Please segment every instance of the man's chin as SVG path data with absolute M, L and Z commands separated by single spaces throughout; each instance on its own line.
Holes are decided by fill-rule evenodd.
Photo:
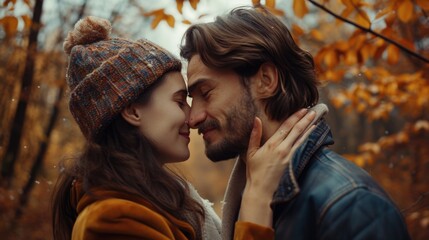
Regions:
M 213 149 L 213 147 L 208 147 L 206 144 L 206 156 L 213 162 L 218 162 L 233 159 L 239 156 L 239 152 L 235 151 L 238 149 L 236 148 L 231 149 L 219 148 Z

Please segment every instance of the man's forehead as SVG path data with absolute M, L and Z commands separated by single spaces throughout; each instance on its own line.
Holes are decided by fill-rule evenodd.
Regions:
M 189 87 L 199 85 L 206 81 L 207 79 L 207 71 L 209 71 L 209 69 L 201 60 L 199 55 L 194 55 L 190 60 L 187 69 L 187 79 L 188 85 Z

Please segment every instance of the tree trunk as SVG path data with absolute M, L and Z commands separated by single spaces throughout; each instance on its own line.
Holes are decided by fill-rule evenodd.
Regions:
M 27 204 L 30 194 L 35 182 L 38 175 L 43 166 L 43 161 L 45 157 L 46 152 L 48 148 L 51 137 L 52 132 L 56 123 L 60 112 L 60 108 L 61 102 L 66 85 L 62 84 L 57 94 L 58 94 L 54 105 L 52 109 L 52 113 L 49 120 L 48 126 L 45 132 L 46 140 L 41 143 L 36 159 L 32 166 L 29 179 L 23 189 L 20 199 L 20 203 L 15 213 L 15 218 L 18 219 L 22 214 L 24 209 Z M 80 9 L 77 20 L 73 25 L 81 18 L 82 18 L 87 4 L 87 0 L 86 0 Z M 61 70 L 65 66 L 56 66 L 59 71 L 57 79 L 60 79 L 64 77 Z M 64 38 L 61 34 L 57 40 L 56 45 L 61 44 Z
M 32 19 L 32 23 L 30 31 L 24 73 L 22 78 L 22 82 L 18 104 L 14 119 L 6 153 L 2 163 L 1 176 L 1 184 L 6 187 L 10 187 L 12 183 L 12 179 L 14 175 L 14 167 L 19 154 L 22 132 L 27 108 L 32 86 L 34 73 L 34 64 L 37 51 L 37 42 L 39 30 L 41 25 L 40 21 L 43 7 L 43 0 L 36 0 Z
M 39 151 L 35 161 L 32 166 L 29 178 L 22 192 L 20 199 L 20 204 L 16 211 L 15 217 L 18 218 L 21 216 L 23 208 L 27 205 L 28 199 L 37 177 L 43 165 L 43 160 L 49 145 L 49 142 L 52 131 L 58 118 L 61 99 L 63 95 L 64 89 L 63 85 L 59 90 L 52 112 L 48 125 L 48 128 L 46 129 L 45 136 L 47 136 L 46 140 L 41 143 Z

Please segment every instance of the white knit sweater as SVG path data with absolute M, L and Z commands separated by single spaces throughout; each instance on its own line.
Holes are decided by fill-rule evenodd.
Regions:
M 204 224 L 202 230 L 202 239 L 205 240 L 221 240 L 221 222 L 219 217 L 215 212 L 213 208 L 213 203 L 207 200 L 202 198 L 198 193 L 196 189 L 190 184 L 189 185 L 190 196 L 203 206 L 205 213 L 205 219 Z

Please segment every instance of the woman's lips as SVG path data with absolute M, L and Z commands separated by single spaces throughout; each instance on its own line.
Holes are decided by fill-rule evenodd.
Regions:
M 187 139 L 190 139 L 190 132 L 179 132 L 179 134 Z

